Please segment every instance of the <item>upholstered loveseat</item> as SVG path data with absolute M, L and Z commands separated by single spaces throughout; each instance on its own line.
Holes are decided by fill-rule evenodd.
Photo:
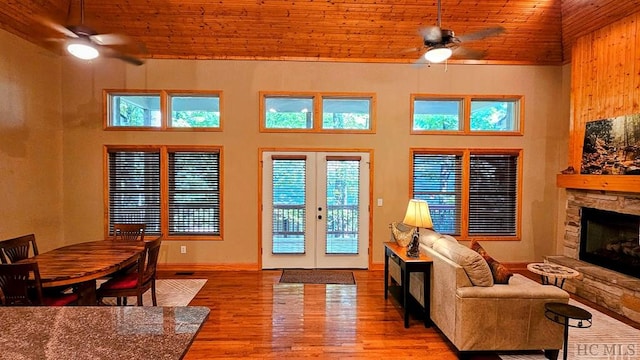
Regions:
M 507 284 L 495 283 L 495 274 L 487 261 L 479 253 L 458 242 L 454 238 L 421 228 L 420 235 L 420 251 L 433 259 L 430 286 L 430 312 L 431 320 L 464 357 L 470 352 L 482 351 L 545 350 L 545 356 L 550 359 L 556 359 L 563 342 L 563 327 L 545 318 L 544 311 L 544 304 L 550 302 L 568 302 L 569 294 L 556 286 L 542 285 L 519 274 L 504 276 L 499 280 Z M 424 305 L 422 273 L 412 273 L 410 292 L 420 303 Z M 400 279 L 400 269 L 394 262 L 390 262 L 390 274 L 398 283 Z

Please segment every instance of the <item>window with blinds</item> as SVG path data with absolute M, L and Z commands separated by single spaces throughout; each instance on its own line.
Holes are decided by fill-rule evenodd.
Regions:
M 272 254 L 305 254 L 306 202 L 306 158 L 302 156 L 297 158 L 273 157 L 272 172 Z
M 213 152 L 169 151 L 168 156 L 168 215 L 169 235 L 220 235 L 220 177 L 219 152 Z
M 424 200 L 428 203 L 435 230 L 444 234 L 458 235 L 463 239 L 478 237 L 487 239 L 496 238 L 514 238 L 519 235 L 519 202 L 520 150 L 470 150 L 466 149 L 440 153 L 424 150 L 412 150 L 412 198 Z
M 435 230 L 441 233 L 456 235 L 460 235 L 462 172 L 462 155 L 415 153 L 413 159 L 413 198 L 427 201 L 430 211 Z
M 518 157 L 515 155 L 473 154 L 470 156 L 469 213 L 469 235 L 516 235 L 517 195 Z
M 108 189 L 108 223 L 105 230 L 112 234 L 114 223 L 146 223 L 146 233 L 177 239 L 222 238 L 222 214 L 221 203 L 222 193 L 221 170 L 221 147 L 199 147 L 195 148 L 181 147 L 153 146 L 137 147 L 107 146 L 108 166 L 107 175 Z
M 113 233 L 113 224 L 118 223 L 143 223 L 147 225 L 146 232 L 152 234 L 160 234 L 161 205 L 160 184 L 160 152 L 153 152 L 118 151 L 109 153 L 108 157 L 109 165 L 109 233 Z

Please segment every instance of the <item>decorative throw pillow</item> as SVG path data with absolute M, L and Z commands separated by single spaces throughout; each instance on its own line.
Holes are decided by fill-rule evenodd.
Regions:
M 480 254 L 461 244 L 441 238 L 436 241 L 433 245 L 434 250 L 461 266 L 464 270 L 472 284 L 475 286 L 489 287 L 494 285 L 492 273 L 487 263 Z
M 471 240 L 470 248 L 480 254 L 488 264 L 494 279 L 494 283 L 499 284 L 508 284 L 510 276 L 513 276 L 513 273 L 501 263 L 491 257 L 481 245 L 475 240 Z

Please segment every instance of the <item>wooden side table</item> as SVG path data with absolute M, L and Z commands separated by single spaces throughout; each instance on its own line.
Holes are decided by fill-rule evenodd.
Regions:
M 412 272 L 422 272 L 424 281 L 423 286 L 424 312 L 424 321 L 425 327 L 431 326 L 430 309 L 430 277 L 431 267 L 433 260 L 427 256 L 421 253 L 419 258 L 415 258 L 407 257 L 406 252 L 406 247 L 402 247 L 395 242 L 385 242 L 385 261 L 384 272 L 385 282 L 384 295 L 386 300 L 388 298 L 389 282 L 389 259 L 397 263 L 401 269 L 401 283 L 403 295 L 404 321 L 404 327 L 409 328 L 409 322 L 408 299 L 410 295 L 410 276 Z

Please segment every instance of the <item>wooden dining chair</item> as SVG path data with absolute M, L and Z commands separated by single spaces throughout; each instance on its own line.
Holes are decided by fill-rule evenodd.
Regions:
M 117 305 L 127 305 L 126 296 L 137 296 L 137 306 L 143 306 L 142 296 L 147 290 L 151 289 L 151 293 L 153 306 L 157 306 L 156 291 L 156 270 L 161 242 L 161 237 L 152 241 L 145 242 L 145 249 L 139 257 L 135 271 L 111 278 L 101 285 L 97 292 L 98 302 L 102 304 L 102 298 L 109 297 L 116 297 Z
M 129 240 L 134 241 L 138 240 L 140 241 L 144 241 L 144 236 L 146 228 L 146 224 L 140 223 L 131 223 L 127 224 L 114 224 L 113 240 Z
M 61 293 L 54 296 L 43 295 L 42 287 L 38 265 L 36 261 L 29 261 L 13 264 L 0 264 L 0 304 L 7 306 L 33 306 L 37 305 L 54 306 L 60 306 L 69 305 L 77 303 L 78 295 L 74 293 Z
M 0 262 L 3 264 L 13 263 L 33 256 L 38 255 L 38 251 L 34 234 L 29 234 L 6 240 L 0 241 Z

